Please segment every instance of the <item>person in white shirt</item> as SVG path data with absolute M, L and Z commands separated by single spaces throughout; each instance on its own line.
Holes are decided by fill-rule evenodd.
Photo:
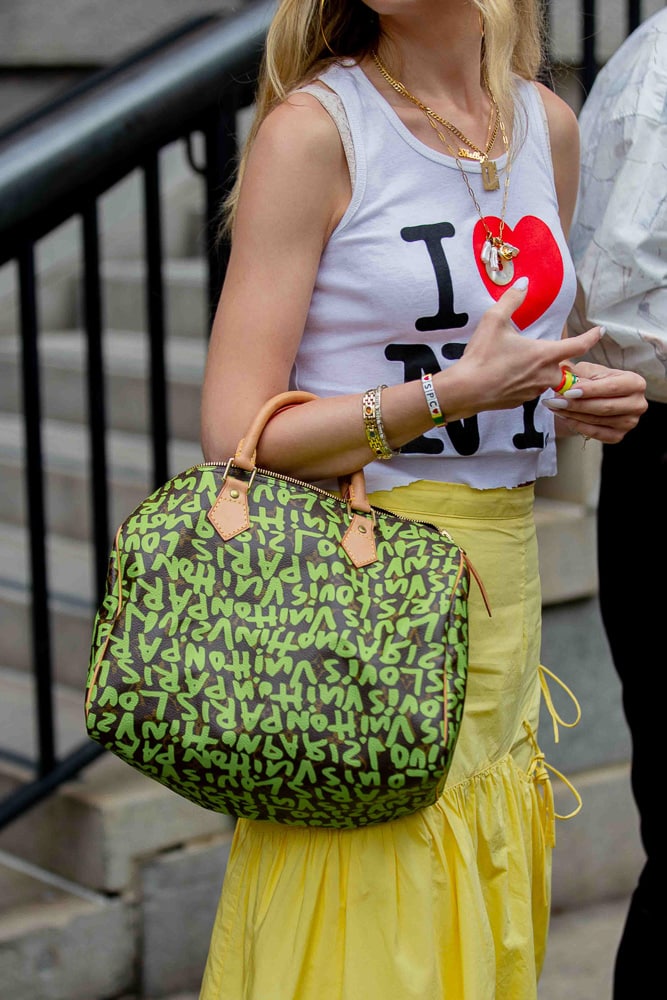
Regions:
M 667 8 L 644 21 L 620 47 L 598 75 L 579 117 L 582 151 L 580 190 L 570 240 L 579 286 L 570 325 L 575 332 L 602 323 L 607 331 L 589 355 L 592 360 L 644 376 L 649 408 L 617 447 L 603 446 L 598 515 L 599 603 L 613 661 L 622 684 L 623 705 L 632 740 L 631 778 L 646 859 L 633 895 L 616 957 L 614 975 L 614 1000 L 646 995 L 662 972 L 662 947 L 658 939 L 664 881 L 664 855 L 659 781 L 655 770 L 661 759 L 659 742 L 664 723 L 664 618 L 666 603 L 667 534 L 664 523 L 667 507 Z

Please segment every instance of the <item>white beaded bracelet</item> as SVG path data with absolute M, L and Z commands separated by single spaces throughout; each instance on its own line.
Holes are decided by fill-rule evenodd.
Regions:
M 447 422 L 445 416 L 441 409 L 439 401 L 432 382 L 432 376 L 429 372 L 422 376 L 422 385 L 429 411 L 433 421 L 438 426 L 444 426 Z

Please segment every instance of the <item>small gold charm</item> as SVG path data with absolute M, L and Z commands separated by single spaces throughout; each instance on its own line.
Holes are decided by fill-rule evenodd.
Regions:
M 497 190 L 499 187 L 498 173 L 494 162 L 485 157 L 485 158 L 481 160 L 481 170 L 483 185 L 485 190 L 490 191 Z

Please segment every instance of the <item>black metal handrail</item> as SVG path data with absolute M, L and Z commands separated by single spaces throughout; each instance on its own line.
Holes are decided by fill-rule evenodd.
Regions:
M 153 480 L 155 486 L 166 480 L 168 432 L 164 344 L 165 330 L 159 160 L 159 151 L 181 138 L 188 144 L 194 132 L 203 134 L 204 165 L 198 169 L 205 177 L 209 304 L 216 302 L 225 268 L 224 252 L 215 240 L 219 202 L 231 182 L 237 156 L 236 112 L 251 103 L 266 30 L 276 3 L 259 1 L 227 20 L 211 16 L 191 21 L 110 69 L 94 75 L 63 97 L 0 132 L 0 264 L 16 261 L 18 278 L 30 561 L 31 624 L 40 760 L 21 762 L 37 769 L 37 776 L 0 802 L 0 828 L 45 797 L 104 751 L 90 741 L 58 761 L 55 751 L 50 613 L 47 577 L 45 476 L 43 463 L 39 341 L 40 326 L 35 258 L 37 242 L 70 218 L 78 217 L 82 223 L 83 320 L 87 349 L 88 419 L 92 461 L 91 473 L 96 597 L 102 597 L 110 544 L 104 386 L 98 199 L 120 180 L 139 168 L 144 178 L 144 232 L 147 286 Z M 0 748 L 0 754 L 17 761 L 10 748 Z

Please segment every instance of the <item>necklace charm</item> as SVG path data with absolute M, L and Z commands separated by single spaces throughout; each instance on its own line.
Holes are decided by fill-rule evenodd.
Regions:
M 480 254 L 480 260 L 484 264 L 486 272 L 492 282 L 500 287 L 511 283 L 514 277 L 514 269 L 513 258 L 518 255 L 519 249 L 511 244 L 502 241 L 501 237 L 494 237 L 489 235 L 484 242 Z
M 481 160 L 481 171 L 483 186 L 486 191 L 492 191 L 499 189 L 499 182 L 497 170 L 495 162 L 486 157 Z

